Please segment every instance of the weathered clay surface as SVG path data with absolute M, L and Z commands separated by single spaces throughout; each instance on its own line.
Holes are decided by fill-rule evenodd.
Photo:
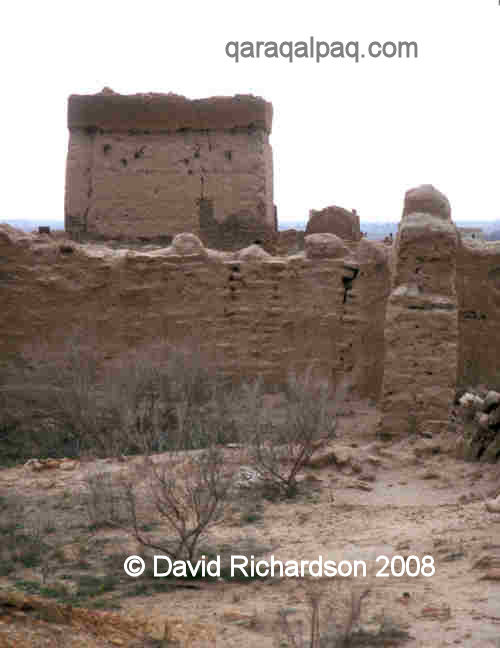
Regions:
M 353 210 L 352 212 L 337 206 L 331 206 L 321 210 L 310 210 L 309 219 L 306 229 L 306 234 L 312 234 L 327 233 L 334 234 L 343 239 L 354 241 L 359 241 L 361 238 L 360 221 L 359 216 Z
M 101 349 L 111 358 L 127 350 L 163 340 L 175 343 L 199 341 L 202 350 L 215 360 L 224 372 L 236 376 L 254 376 L 261 374 L 275 382 L 282 380 L 290 368 L 302 369 L 310 365 L 336 383 L 348 375 L 352 384 L 364 395 L 377 399 L 382 377 L 383 359 L 383 321 L 389 285 L 389 273 L 382 246 L 367 242 L 349 245 L 332 235 L 313 235 L 307 254 L 284 257 L 271 256 L 259 245 L 252 245 L 238 252 L 225 253 L 204 248 L 194 234 L 178 234 L 170 247 L 148 252 L 117 250 L 94 244 L 58 243 L 45 236 L 35 236 L 2 224 L 0 228 L 0 256 L 2 263 L 0 326 L 0 355 L 14 355 L 47 338 L 62 340 L 74 329 L 83 327 L 96 334 Z
M 188 231 L 199 235 L 206 245 L 220 249 L 237 249 L 258 240 L 273 250 L 277 224 L 274 217 L 272 153 L 268 138 L 272 121 L 272 105 L 262 99 L 251 96 L 219 97 L 192 101 L 177 95 L 146 94 L 125 96 L 113 93 L 101 93 L 93 96 L 71 96 L 68 105 L 69 147 L 67 160 L 65 214 L 66 229 L 75 238 L 170 239 L 176 234 Z
M 132 95 L 123 95 L 110 91 L 91 95 L 71 95 L 68 104 L 68 128 L 93 128 L 126 132 L 131 129 L 158 131 L 177 131 L 181 129 L 187 129 L 199 131 L 254 127 L 270 132 L 272 123 L 272 105 L 258 97 L 250 95 L 237 95 L 233 97 L 216 97 L 194 100 L 172 93 L 139 93 Z
M 447 221 L 451 220 L 451 207 L 447 197 L 431 185 L 422 185 L 407 191 L 405 198 L 405 202 L 403 214 L 403 219 L 408 215 L 414 213 L 425 213 L 441 220 Z
M 498 352 L 500 323 L 500 242 L 471 242 L 462 238 L 462 246 L 459 252 L 457 264 L 457 275 L 459 302 L 459 325 L 461 345 L 461 351 L 459 355 L 459 384 L 466 386 L 473 386 L 481 383 L 499 388 L 500 366 L 500 356 Z
M 242 376 L 262 375 L 279 382 L 290 368 L 311 365 L 338 384 L 345 378 L 360 394 L 379 399 L 383 383 L 382 430 L 392 436 L 444 427 L 457 387 L 484 383 L 498 389 L 500 355 L 494 352 L 498 345 L 498 324 L 500 320 L 500 243 L 461 242 L 448 213 L 447 200 L 427 187 L 411 191 L 394 247 L 362 239 L 356 243 L 329 233 L 307 235 L 304 252 L 282 257 L 270 255 L 263 245 L 253 243 L 231 253 L 207 248 L 195 233 L 181 233 L 174 237 L 171 246 L 150 251 L 114 249 L 101 245 L 56 241 L 45 235 L 30 235 L 5 225 L 0 226 L 0 355 L 11 357 L 48 338 L 61 339 L 76 328 L 95 333 L 103 352 L 111 358 L 124 351 L 163 340 L 180 344 L 197 338 L 226 374 Z M 412 212 L 410 205 L 439 213 Z
M 434 419 L 445 419 L 453 400 L 457 377 L 458 353 L 458 300 L 456 286 L 456 269 L 459 238 L 446 206 L 447 202 L 439 191 L 427 186 L 407 192 L 403 216 L 392 252 L 394 256 L 393 263 L 392 291 L 387 305 L 385 331 L 385 346 L 386 350 L 383 385 L 381 435 L 390 438 L 420 432 L 424 421 Z
M 341 258 L 346 256 L 349 254 L 349 250 L 346 244 L 336 235 L 329 233 L 324 233 L 322 234 L 311 234 L 306 236 L 305 241 L 305 251 L 308 258 Z

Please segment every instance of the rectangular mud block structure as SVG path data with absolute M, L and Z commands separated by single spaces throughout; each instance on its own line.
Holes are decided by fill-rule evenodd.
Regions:
M 66 178 L 65 227 L 74 239 L 135 239 L 170 242 L 177 233 L 190 232 L 198 235 L 206 246 L 219 249 L 238 249 L 257 241 L 272 251 L 277 229 L 273 199 L 273 177 L 272 152 L 269 140 L 272 123 L 272 105 L 261 98 L 248 95 L 192 100 L 173 94 L 152 94 L 120 95 L 106 89 L 96 95 L 71 95 L 68 104 L 68 126 L 70 133 Z

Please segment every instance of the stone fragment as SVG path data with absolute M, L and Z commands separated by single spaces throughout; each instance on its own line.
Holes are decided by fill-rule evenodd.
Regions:
M 498 407 L 489 413 L 489 425 L 492 429 L 496 429 L 500 428 L 500 407 Z
M 354 480 L 345 484 L 345 487 L 350 489 L 354 489 L 361 490 L 367 492 L 371 492 L 373 489 L 373 487 L 363 481 L 359 480 Z
M 465 409 L 469 409 L 475 411 L 484 407 L 484 401 L 478 396 L 469 392 L 465 392 L 459 399 L 458 404 Z
M 500 393 L 492 390 L 487 393 L 487 394 L 484 400 L 483 409 L 484 412 L 489 413 L 494 409 L 500 407 Z
M 492 500 L 485 500 L 485 507 L 488 512 L 493 513 L 500 513 L 500 497 L 499 495 L 496 499 Z
M 489 443 L 480 458 L 482 462 L 487 463 L 494 463 L 498 461 L 500 457 L 500 433 Z
M 477 412 L 475 417 L 475 421 L 481 430 L 488 431 L 489 427 L 489 418 L 488 414 Z
M 330 465 L 335 465 L 342 469 L 353 462 L 354 456 L 352 449 L 338 445 L 335 446 L 335 447 L 326 447 L 319 450 L 308 460 L 307 465 L 313 468 L 321 468 Z

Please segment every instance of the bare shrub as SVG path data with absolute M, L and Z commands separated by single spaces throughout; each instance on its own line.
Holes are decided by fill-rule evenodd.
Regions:
M 103 391 L 99 387 L 99 367 L 100 355 L 85 337 L 76 335 L 68 338 L 61 348 L 53 349 L 46 344 L 41 344 L 36 348 L 27 351 L 24 365 L 12 374 L 8 387 L 4 392 L 8 410 L 13 415 L 21 411 L 24 419 L 24 429 L 29 428 L 30 432 L 27 440 L 31 441 L 32 451 L 40 456 L 49 455 L 77 455 L 91 446 L 108 446 L 108 416 L 104 416 L 104 404 L 99 395 Z
M 76 456 L 87 453 L 103 456 L 124 454 L 161 452 L 173 448 L 198 448 L 206 446 L 215 429 L 218 435 L 217 442 L 223 443 L 235 436 L 235 427 L 229 415 L 229 393 L 205 357 L 196 349 L 175 349 L 165 343 L 131 352 L 111 362 L 105 361 L 94 339 L 77 333 L 69 336 L 61 347 L 40 346 L 27 354 L 28 363 L 12 372 L 0 387 L 1 404 L 5 406 L 0 417 L 0 443 L 23 439 L 22 447 L 14 443 L 13 454 L 24 460 L 28 456 Z
M 212 526 L 221 520 L 232 478 L 225 469 L 221 450 L 212 445 L 208 448 L 194 452 L 170 452 L 158 462 L 146 457 L 143 467 L 144 486 L 141 499 L 137 480 L 131 481 L 127 484 L 126 489 L 132 532 L 136 540 L 144 547 L 156 550 L 175 559 L 192 560 L 196 553 L 199 541 Z M 148 506 L 153 509 L 167 528 L 167 537 L 144 533 L 142 523 Z
M 279 611 L 275 636 L 277 646 L 286 645 L 292 648 L 351 648 L 371 646 L 395 646 L 408 640 L 410 636 L 404 629 L 389 620 L 384 616 L 378 628 L 370 631 L 364 630 L 361 626 L 361 619 L 363 602 L 372 590 L 369 584 L 355 585 L 351 582 L 335 583 L 329 587 L 320 582 L 318 583 L 306 583 L 305 599 L 307 604 L 305 615 L 296 615 L 296 611 L 284 609 Z
M 48 536 L 54 531 L 53 521 L 43 512 L 36 516 L 28 515 L 25 501 L 17 496 L 0 497 L 0 575 L 7 575 L 18 567 L 34 568 L 41 567 L 42 571 L 46 561 L 52 550 L 52 543 Z
M 247 426 L 251 429 L 249 443 L 250 461 L 255 471 L 263 481 L 271 485 L 288 497 L 294 496 L 297 491 L 297 478 L 299 473 L 308 462 L 321 445 L 321 440 L 334 434 L 335 428 L 335 419 L 331 417 L 328 406 L 331 395 L 326 384 L 317 384 L 312 381 L 310 373 L 302 377 L 290 373 L 285 390 L 286 400 L 284 421 L 276 425 L 265 418 L 263 403 L 263 393 L 262 384 L 258 381 L 245 387 L 244 400 L 247 406 Z
M 278 632 L 280 639 L 284 639 L 292 648 L 347 648 L 350 644 L 355 629 L 360 620 L 362 603 L 370 591 L 370 587 L 356 588 L 353 585 L 347 593 L 343 587 L 336 587 L 335 590 L 330 589 L 329 596 L 325 596 L 326 590 L 322 583 L 307 583 L 305 597 L 307 602 L 306 619 L 300 618 L 291 619 L 290 611 L 280 610 L 278 617 Z
M 115 478 L 113 474 L 108 471 L 97 471 L 86 476 L 85 481 L 85 492 L 83 496 L 83 502 L 87 512 L 90 527 L 96 529 L 105 526 L 120 526 L 128 519 L 128 508 L 122 485 L 119 479 Z

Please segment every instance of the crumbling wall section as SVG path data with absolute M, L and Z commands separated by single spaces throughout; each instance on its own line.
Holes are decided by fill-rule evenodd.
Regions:
M 25 234 L 8 226 L 0 226 L 0 256 L 5 273 L 0 289 L 3 308 L 0 312 L 0 354 L 6 357 L 18 354 L 48 338 L 61 341 L 75 330 L 88 330 L 96 340 L 105 357 L 112 358 L 127 350 L 164 341 L 179 345 L 196 340 L 202 350 L 228 375 L 247 378 L 262 375 L 273 384 L 280 384 L 289 370 L 310 368 L 338 385 L 347 376 L 360 395 L 377 399 L 382 377 L 383 339 L 383 311 L 389 286 L 384 258 L 377 245 L 366 242 L 361 251 L 356 244 L 348 245 L 333 235 L 315 235 L 306 239 L 306 252 L 288 257 L 270 256 L 257 244 L 234 253 L 215 252 L 204 247 L 194 235 L 182 234 L 175 237 L 172 246 L 152 252 L 140 252 L 54 242 L 49 237 Z
M 427 432 L 437 425 L 441 430 L 445 426 L 453 400 L 457 379 L 459 338 L 458 327 L 458 299 L 456 285 L 459 236 L 451 218 L 450 206 L 445 196 L 428 184 L 407 192 L 403 216 L 392 252 L 394 261 L 391 293 L 387 304 L 385 328 L 385 354 L 380 435 L 384 438 L 393 438 Z
M 457 271 L 458 277 L 459 316 L 460 349 L 458 375 L 458 383 L 460 387 L 474 387 L 480 384 L 495 386 L 500 389 L 500 242 L 474 242 L 464 239 L 459 253 Z
M 361 239 L 360 221 L 359 216 L 355 210 L 349 211 L 341 207 L 335 206 L 330 206 L 320 210 L 310 210 L 308 222 L 306 228 L 306 234 L 323 233 L 331 233 L 336 235 L 345 240 L 358 241 Z

